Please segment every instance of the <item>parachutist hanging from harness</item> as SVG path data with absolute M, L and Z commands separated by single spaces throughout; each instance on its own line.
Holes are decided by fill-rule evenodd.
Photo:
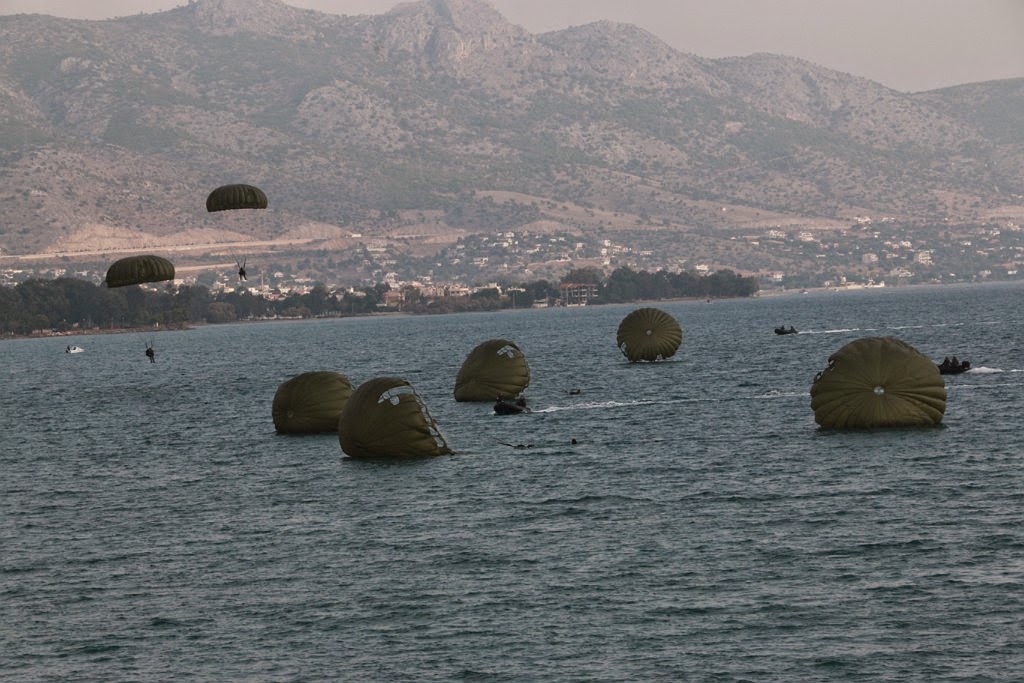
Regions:
M 155 351 L 152 343 L 148 343 L 146 349 L 145 354 L 149 359 L 151 363 L 155 363 Z
M 245 265 L 246 261 L 244 257 L 240 263 L 236 258 L 236 263 L 239 267 L 238 272 L 238 276 L 240 281 L 247 280 Z

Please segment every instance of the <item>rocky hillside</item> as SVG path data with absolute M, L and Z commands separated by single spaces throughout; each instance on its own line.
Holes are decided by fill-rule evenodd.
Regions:
M 199 239 L 217 241 L 275 240 L 299 233 L 324 236 L 430 233 L 437 242 L 466 233 L 551 220 L 579 230 L 610 231 L 656 226 L 683 234 L 746 225 L 843 223 L 858 215 L 891 216 L 929 226 L 978 222 L 996 214 L 1017 215 L 1024 200 L 1024 78 L 909 95 L 801 60 L 773 55 L 713 60 L 679 52 L 634 26 L 603 22 L 535 36 L 511 24 L 483 0 L 419 0 L 378 16 L 342 17 L 293 8 L 277 0 L 198 0 L 170 11 L 103 21 L 75 21 L 37 15 L 0 16 L 0 247 L 6 255 L 105 247 L 104 234 L 163 244 Z M 205 213 L 207 191 L 230 182 L 256 183 L 270 196 L 271 209 L 244 216 Z

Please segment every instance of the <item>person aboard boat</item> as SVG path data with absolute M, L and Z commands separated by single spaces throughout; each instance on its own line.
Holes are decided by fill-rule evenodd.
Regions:
M 524 397 L 520 396 L 514 399 L 506 399 L 499 395 L 494 406 L 494 413 L 505 415 L 531 412 Z

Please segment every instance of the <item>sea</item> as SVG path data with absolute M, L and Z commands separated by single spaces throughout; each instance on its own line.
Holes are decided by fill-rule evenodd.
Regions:
M 812 292 L 791 295 L 428 316 L 388 316 L 203 326 L 188 330 L 5 340 L 0 350 L 0 680 L 28 681 L 1020 681 L 1024 669 L 1024 282 Z M 279 384 L 313 369 L 341 372 L 355 385 L 376 376 L 399 376 L 411 382 L 456 455 L 401 462 L 365 462 L 346 457 L 336 435 L 278 436 L 270 412 Z M 809 387 L 830 356 L 851 340 L 894 335 L 936 361 L 954 355 L 972 362 L 971 372 L 945 377 L 948 399 L 942 427 L 857 431 L 821 431 L 810 407 Z M 495 415 L 490 404 L 454 402 L 454 376 L 473 346 L 495 337 L 516 341 L 530 362 L 529 415 Z M 685 334 L 677 354 L 662 363 L 628 363 L 615 344 L 620 320 L 640 306 L 658 307 L 677 318 Z M 794 325 L 799 335 L 774 335 L 779 325 Z M 69 342 L 85 352 L 65 354 Z

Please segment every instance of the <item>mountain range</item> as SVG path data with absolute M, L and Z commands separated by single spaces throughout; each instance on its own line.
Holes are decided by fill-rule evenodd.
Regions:
M 485 0 L 418 0 L 374 16 L 339 16 L 295 8 L 276 0 L 195 0 L 169 11 L 94 22 L 27 14 L 0 17 L 0 252 L 7 256 L 242 244 L 251 249 L 336 249 L 378 239 L 424 255 L 469 234 L 514 229 L 561 230 L 622 241 L 653 231 L 719 254 L 726 230 L 847 225 L 866 216 L 900 221 L 923 233 L 1024 217 L 1024 77 L 907 94 L 796 58 L 768 54 L 712 59 L 680 52 L 638 27 L 604 21 L 536 35 L 508 22 Z M 241 182 L 260 186 L 271 200 L 268 210 L 207 214 L 203 202 L 214 186 Z

